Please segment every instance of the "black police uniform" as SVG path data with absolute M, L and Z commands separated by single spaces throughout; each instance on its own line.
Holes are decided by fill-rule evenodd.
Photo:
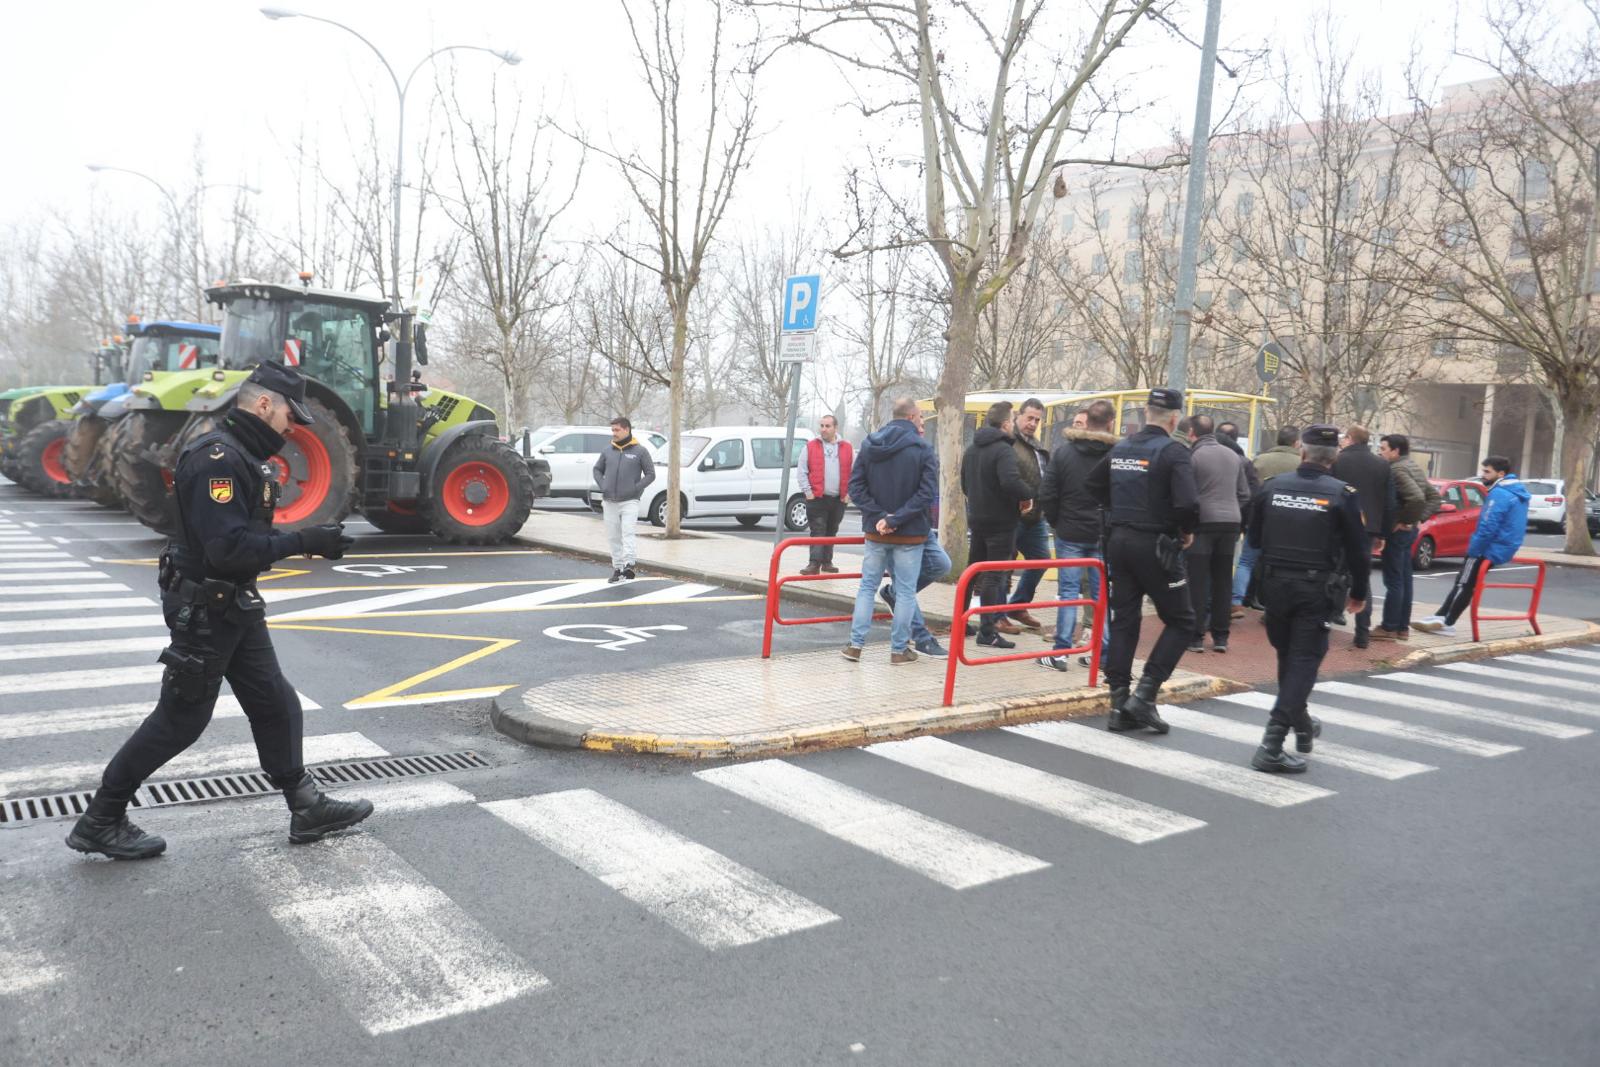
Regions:
M 1346 598 L 1369 599 L 1368 539 L 1356 489 L 1317 464 L 1304 463 L 1294 472 L 1270 478 L 1253 500 L 1248 531 L 1249 544 L 1261 550 L 1261 596 L 1266 610 L 1265 625 L 1278 660 L 1278 693 L 1261 747 L 1252 762 L 1260 770 L 1303 772 L 1306 762 L 1281 750 L 1288 731 L 1294 730 L 1300 752 L 1310 752 L 1321 725 L 1309 715 L 1308 701 L 1329 643 L 1330 620 L 1344 610 Z M 1333 427 L 1309 427 L 1302 437 L 1304 443 L 1332 446 L 1338 438 Z
M 1085 486 L 1108 509 L 1110 529 L 1106 553 L 1111 615 L 1109 646 L 1105 654 L 1105 674 L 1112 691 L 1112 713 L 1107 727 L 1120 731 L 1147 726 L 1164 734 L 1168 727 L 1156 711 L 1155 702 L 1160 687 L 1176 667 L 1192 636 L 1195 616 L 1188 593 L 1181 538 L 1194 530 L 1200 513 L 1189 449 L 1153 424 L 1118 442 L 1090 475 Z M 1165 628 L 1148 657 L 1137 690 L 1130 694 L 1132 665 L 1140 636 L 1143 599 L 1149 596 Z M 1183 399 L 1180 391 L 1162 388 L 1151 391 L 1149 406 L 1181 411 Z
M 279 490 L 269 458 L 283 449 L 285 439 L 251 412 L 236 408 L 228 412 L 215 431 L 200 438 L 179 458 L 173 483 L 181 526 L 160 559 L 161 607 L 173 641 L 159 659 L 166 666 L 158 705 L 110 761 L 90 808 L 67 841 L 74 848 L 126 859 L 158 854 L 165 843 L 127 823 L 125 809 L 141 783 L 195 742 L 208 724 L 225 678 L 249 721 L 263 772 L 291 800 L 291 840 L 311 840 L 334 828 L 323 823 L 371 813 L 366 800 L 351 804 L 322 796 L 304 768 L 302 756 L 302 711 L 296 691 L 282 674 L 270 638 L 256 579 L 277 561 L 295 554 L 316 553 L 337 560 L 349 542 L 336 524 L 288 534 L 272 528 Z M 302 379 L 275 364 L 266 364 L 248 379 L 289 397 L 295 420 L 309 423 Z

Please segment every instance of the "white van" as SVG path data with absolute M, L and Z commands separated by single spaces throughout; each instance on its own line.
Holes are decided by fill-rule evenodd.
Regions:
M 611 446 L 610 426 L 567 426 L 545 426 L 513 439 L 513 445 L 526 456 L 530 453 L 542 457 L 550 464 L 552 482 L 548 496 L 587 500 L 594 487 L 593 469 L 600 453 Z M 658 461 L 664 456 L 665 435 L 636 427 L 633 433 Z
M 685 432 L 681 442 L 681 488 L 683 517 L 733 516 L 744 526 L 756 526 L 761 519 L 778 514 L 784 459 L 785 426 L 704 427 Z M 790 458 L 789 498 L 784 511 L 788 530 L 797 531 L 807 529 L 807 515 L 797 467 L 801 449 L 815 436 L 810 430 L 798 428 Z M 664 445 L 659 451 L 656 478 L 642 491 L 640 517 L 659 527 L 666 524 L 667 503 L 665 462 L 669 451 Z M 599 507 L 598 490 L 589 495 L 592 506 Z

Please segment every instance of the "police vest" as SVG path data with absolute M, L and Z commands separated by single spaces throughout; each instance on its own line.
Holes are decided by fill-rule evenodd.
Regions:
M 1311 475 L 1291 471 L 1268 481 L 1261 536 L 1262 558 L 1269 565 L 1318 571 L 1343 570 L 1342 545 L 1337 535 L 1337 511 L 1343 506 L 1342 498 L 1350 490 L 1346 483 L 1328 474 Z
M 219 428 L 197 439 L 180 454 L 174 478 L 181 481 L 198 476 L 184 466 L 190 455 L 208 455 L 213 459 L 227 458 L 238 483 L 239 498 L 249 505 L 248 530 L 258 533 L 271 533 L 275 512 L 281 498 L 281 488 L 272 462 L 254 460 L 246 447 L 224 429 Z M 179 532 L 171 541 L 174 562 L 183 576 L 195 581 L 204 576 L 204 537 L 196 544 L 197 535 L 183 509 L 182 502 L 187 497 L 186 486 L 175 485 L 174 497 L 178 504 Z
M 1152 472 L 1162 451 L 1175 443 L 1166 435 L 1140 435 L 1120 440 L 1111 450 L 1108 458 L 1110 473 L 1110 523 L 1142 530 L 1165 531 L 1170 521 L 1167 515 L 1157 513 L 1153 506 Z

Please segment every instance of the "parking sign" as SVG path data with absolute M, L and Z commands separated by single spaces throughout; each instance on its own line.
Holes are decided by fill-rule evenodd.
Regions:
M 783 313 L 781 328 L 782 332 L 803 332 L 816 330 L 818 299 L 820 291 L 820 275 L 802 275 L 785 278 L 784 288 Z

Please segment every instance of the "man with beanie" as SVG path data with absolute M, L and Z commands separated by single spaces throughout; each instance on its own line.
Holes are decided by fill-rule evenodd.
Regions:
M 648 449 L 632 435 L 631 420 L 618 415 L 610 424 L 612 439 L 610 447 L 600 453 L 593 469 L 593 478 L 602 495 L 602 512 L 613 568 L 608 584 L 636 579 L 636 532 L 641 492 L 655 477 L 653 461 Z
M 291 813 L 289 841 L 302 844 L 359 823 L 374 811 L 368 800 L 344 801 L 327 796 L 304 767 L 302 748 L 303 716 L 296 690 L 281 673 L 264 616 L 266 608 L 255 581 L 279 560 L 302 553 L 337 560 L 354 541 L 335 523 L 283 534 L 272 527 L 280 489 L 270 459 L 282 451 L 291 422 L 309 426 L 314 419 L 305 401 L 305 381 L 293 368 L 264 362 L 241 385 L 234 405 L 214 431 L 197 439 L 179 458 L 173 482 L 180 528 L 160 557 L 158 572 L 162 609 L 173 641 L 158 659 L 166 666 L 156 707 L 112 758 L 88 807 L 65 840 L 72 849 L 119 859 L 145 859 L 163 853 L 166 842 L 128 821 L 125 810 L 144 781 L 197 740 L 209 722 L 225 677 L 250 723 L 260 763 L 270 783 L 283 791 Z

